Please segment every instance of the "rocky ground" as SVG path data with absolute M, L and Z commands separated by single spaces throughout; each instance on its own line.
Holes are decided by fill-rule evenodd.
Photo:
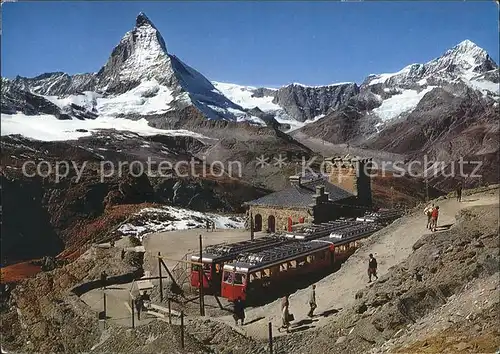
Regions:
M 2 348 L 8 351 L 14 350 L 24 352 L 79 352 L 88 350 L 99 336 L 98 316 L 87 307 L 79 298 L 75 292 L 81 291 L 83 283 L 88 287 L 97 287 L 101 272 L 105 269 L 110 279 L 126 275 L 132 278 L 141 272 L 140 264 L 135 264 L 121 258 L 121 253 L 119 249 L 103 249 L 92 247 L 74 262 L 49 272 L 41 273 L 32 278 L 26 279 L 13 286 L 2 287 L 2 298 L 5 303 L 3 307 L 1 332 L 2 336 Z

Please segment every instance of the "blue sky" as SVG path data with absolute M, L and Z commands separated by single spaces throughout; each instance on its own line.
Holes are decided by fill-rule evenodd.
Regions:
M 225 2 L 34 2 L 6 3 L 2 5 L 2 77 L 33 76 L 46 72 L 61 71 L 70 73 L 95 72 L 105 63 L 113 48 L 125 33 L 133 28 L 137 14 L 141 11 L 146 13 L 163 35 L 169 52 L 174 54 L 212 80 L 249 85 L 277 86 L 293 82 L 314 85 L 348 81 L 361 82 L 368 74 L 398 71 L 408 64 L 428 61 L 465 39 L 470 39 L 488 51 L 497 63 L 499 58 L 498 35 L 498 8 L 494 1 L 426 2 Z

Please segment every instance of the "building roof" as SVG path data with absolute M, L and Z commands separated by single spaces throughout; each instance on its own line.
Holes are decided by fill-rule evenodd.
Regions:
M 354 196 L 353 194 L 321 178 L 311 181 L 303 182 L 299 185 L 293 185 L 285 189 L 245 203 L 246 205 L 267 206 L 290 207 L 304 208 L 309 206 L 314 203 L 313 197 L 316 193 L 316 187 L 323 186 L 325 187 L 325 193 L 329 193 L 329 200 L 334 202 Z

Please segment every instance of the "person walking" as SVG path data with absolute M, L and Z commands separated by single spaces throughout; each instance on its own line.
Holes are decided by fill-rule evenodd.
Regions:
M 460 202 L 461 202 L 462 192 L 462 184 L 460 181 L 457 185 L 456 189 L 457 201 Z
M 374 254 L 369 254 L 368 274 L 369 278 L 369 282 L 373 281 L 371 279 L 373 275 L 377 281 L 378 280 L 377 271 L 377 262 L 373 255 Z
M 289 319 L 290 319 L 289 308 L 289 299 L 287 294 L 286 296 L 282 298 L 281 304 L 282 324 L 282 328 L 286 329 L 286 332 L 289 333 L 289 328 L 290 324 Z
M 148 291 L 144 291 L 144 292 L 142 296 L 142 302 L 143 310 L 147 310 L 149 309 L 151 305 L 151 301 L 150 296 L 147 292 Z
M 439 214 L 439 206 L 437 206 L 433 209 L 432 214 L 432 232 L 435 232 L 437 227 L 437 223 Z
M 245 316 L 244 309 L 244 304 L 242 299 L 240 298 L 242 297 L 238 297 L 236 301 L 234 303 L 234 312 L 233 317 L 235 321 L 235 324 L 238 325 L 238 321 L 241 320 L 241 325 L 245 324 L 244 323 Z
M 107 274 L 105 270 L 101 272 L 100 278 L 101 284 L 101 288 L 106 289 L 107 281 Z
M 431 229 L 432 213 L 432 212 L 434 208 L 434 203 L 427 205 L 425 209 L 424 208 L 424 213 L 427 217 L 427 223 L 426 227 L 427 229 Z
M 137 317 L 139 321 L 140 319 L 140 314 L 143 307 L 142 296 L 140 295 L 138 296 L 137 296 L 135 300 L 134 300 L 137 313 Z
M 309 303 L 310 309 L 308 313 L 308 317 L 313 317 L 314 310 L 317 308 L 316 297 L 315 288 L 316 288 L 315 284 L 313 284 L 311 290 L 309 297 Z

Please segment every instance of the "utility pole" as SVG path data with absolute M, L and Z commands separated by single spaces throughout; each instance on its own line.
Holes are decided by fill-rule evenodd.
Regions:
M 163 300 L 163 293 L 162 276 L 162 269 L 161 254 L 162 253 L 158 252 L 158 263 L 159 275 L 160 299 L 161 303 Z
M 272 324 L 270 321 L 268 324 L 268 334 L 269 346 L 269 350 L 270 354 L 273 354 L 273 339 L 272 328 Z
M 104 316 L 104 320 L 106 320 L 107 316 L 107 312 L 106 295 L 104 288 L 103 291 L 103 308 Z
M 199 252 L 200 250 L 199 259 L 199 264 L 200 262 L 199 269 L 199 285 L 200 305 L 200 315 L 203 316 L 205 315 L 204 308 L 204 300 L 203 273 L 204 271 L 203 266 L 202 255 L 203 257 L 202 248 L 203 248 L 202 241 L 202 236 L 200 233 L 199 238 Z
M 254 228 L 253 215 L 251 211 L 250 214 L 250 232 L 251 240 L 254 240 Z
M 180 315 L 181 323 L 181 347 L 183 350 L 185 346 L 184 339 L 184 312 L 185 311 L 181 310 L 181 317 Z
M 132 328 L 135 328 L 135 324 L 134 311 L 134 300 L 132 296 L 131 297 L 131 305 L 132 321 Z

